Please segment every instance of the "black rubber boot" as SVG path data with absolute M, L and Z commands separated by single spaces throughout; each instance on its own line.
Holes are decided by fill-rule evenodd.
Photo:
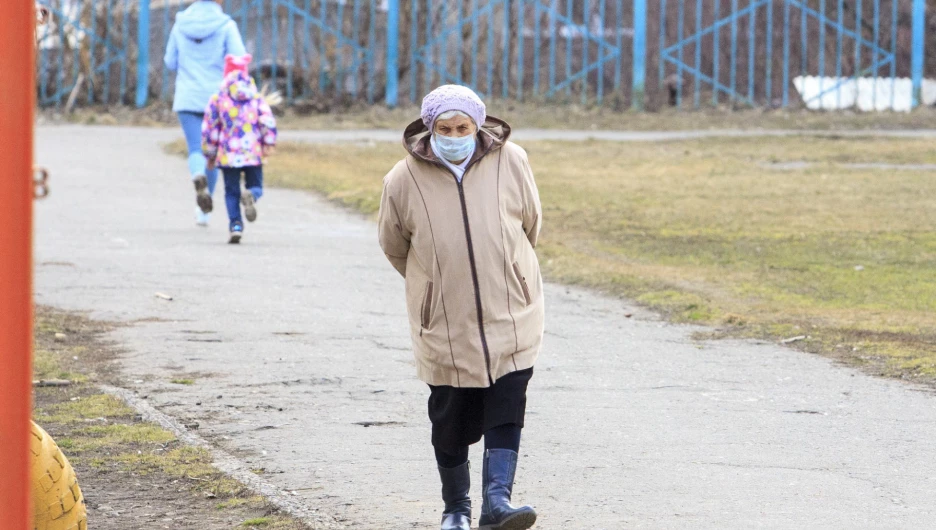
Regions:
M 438 467 L 442 484 L 442 496 L 445 506 L 441 523 L 441 530 L 470 530 L 471 518 L 471 502 L 469 494 L 470 488 L 470 472 L 469 463 L 467 462 L 455 468 L 448 468 Z
M 532 507 L 526 505 L 516 509 L 510 504 L 512 489 L 517 465 L 518 453 L 508 449 L 487 449 L 485 453 L 483 465 L 483 496 L 482 511 L 479 523 L 479 530 L 526 530 L 536 523 L 536 514 Z

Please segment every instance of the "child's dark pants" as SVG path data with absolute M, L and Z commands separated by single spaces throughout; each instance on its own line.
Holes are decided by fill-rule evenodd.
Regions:
M 244 174 L 244 187 L 253 194 L 255 202 L 263 195 L 263 174 L 261 165 L 236 168 L 222 167 L 225 187 L 225 200 L 231 226 L 236 223 L 243 227 L 241 208 L 241 174 Z

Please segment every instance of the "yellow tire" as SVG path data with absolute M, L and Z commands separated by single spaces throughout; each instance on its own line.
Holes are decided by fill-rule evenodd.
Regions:
M 33 422 L 31 432 L 30 446 L 31 456 L 31 475 L 34 515 L 34 530 L 87 530 L 87 519 L 84 501 L 74 470 L 54 441 L 44 430 Z

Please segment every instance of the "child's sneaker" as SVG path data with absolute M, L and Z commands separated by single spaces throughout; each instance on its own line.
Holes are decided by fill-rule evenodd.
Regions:
M 237 223 L 232 224 L 230 230 L 230 237 L 228 243 L 231 244 L 239 244 L 243 233 L 243 228 L 241 224 L 236 222 Z
M 213 210 L 213 203 L 212 198 L 208 191 L 208 183 L 206 175 L 198 175 L 193 180 L 196 192 L 196 200 L 198 205 L 202 212 L 209 213 Z
M 248 222 L 254 222 L 257 217 L 257 213 L 255 203 L 256 202 L 252 192 L 249 190 L 243 190 L 241 196 L 241 203 L 244 207 L 244 211 L 245 217 Z

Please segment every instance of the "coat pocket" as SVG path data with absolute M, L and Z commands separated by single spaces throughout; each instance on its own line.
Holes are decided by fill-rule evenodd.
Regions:
M 426 290 L 421 313 L 421 328 L 428 329 L 430 323 L 432 306 L 433 290 L 434 285 L 432 281 L 427 282 Z
M 528 285 L 525 278 L 522 274 L 519 265 L 515 262 L 513 265 L 513 269 L 515 274 L 521 285 L 522 290 L 525 302 L 528 305 L 532 303 L 532 299 Z

